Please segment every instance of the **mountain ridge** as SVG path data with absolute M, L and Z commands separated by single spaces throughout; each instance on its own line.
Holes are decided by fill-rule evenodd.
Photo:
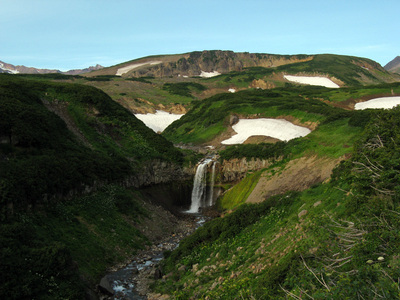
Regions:
M 285 74 L 313 76 L 323 76 L 331 78 L 336 78 L 342 81 L 344 85 L 364 85 L 400 81 L 396 74 L 390 73 L 378 63 L 370 59 L 352 56 L 329 54 L 307 54 L 285 55 L 262 53 L 236 52 L 221 50 L 205 50 L 191 52 L 182 54 L 150 56 L 129 61 L 86 74 L 87 77 L 102 76 L 119 76 L 123 78 L 142 77 L 169 78 L 207 78 L 245 71 L 253 68 L 257 68 L 264 73 L 268 70 L 270 71 L 268 77 L 278 74 L 280 76 Z
M 398 56 L 384 66 L 385 70 L 395 73 L 396 73 L 400 74 L 400 56 Z
M 61 71 L 57 69 L 44 69 L 32 67 L 27 67 L 23 65 L 17 65 L 17 66 L 1 61 L 0 62 L 0 73 L 19 74 L 42 74 L 57 73 L 69 75 L 77 75 L 97 70 L 104 68 L 104 67 L 98 64 L 97 65 L 82 69 L 74 69 L 66 71 Z

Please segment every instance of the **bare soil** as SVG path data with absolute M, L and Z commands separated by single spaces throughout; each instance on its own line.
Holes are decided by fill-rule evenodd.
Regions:
M 315 184 L 323 182 L 328 179 L 329 179 L 333 169 L 343 158 L 335 159 L 314 157 L 304 157 L 290 161 L 282 171 L 276 170 L 275 175 L 270 171 L 265 171 L 262 175 L 253 191 L 248 198 L 246 202 L 251 203 L 256 203 L 261 202 L 272 196 L 290 191 L 301 191 L 306 189 Z

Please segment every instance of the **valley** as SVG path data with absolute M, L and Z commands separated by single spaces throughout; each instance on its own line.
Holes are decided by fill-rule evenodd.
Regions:
M 43 299 L 125 299 L 127 289 L 138 289 L 144 299 L 301 299 L 305 295 L 311 299 L 380 298 L 397 299 L 399 294 L 399 174 L 399 116 L 400 78 L 369 59 L 335 55 L 283 55 L 205 51 L 148 57 L 78 75 L 50 74 L 0 74 L 0 161 L 1 239 L 3 247 L 0 253 L 4 275 L 0 296 L 10 299 L 32 298 Z M 128 266 L 125 284 L 110 274 L 123 266 Z M 199 216 L 205 216 L 208 220 L 196 230 Z

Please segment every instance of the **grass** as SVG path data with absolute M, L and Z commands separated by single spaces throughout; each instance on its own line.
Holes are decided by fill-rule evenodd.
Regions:
M 134 193 L 116 186 L 108 186 L 94 194 L 75 199 L 67 203 L 59 203 L 48 209 L 46 215 L 40 215 L 33 219 L 32 223 L 40 239 L 57 241 L 67 246 L 73 259 L 78 265 L 81 274 L 88 278 L 97 279 L 104 274 L 108 266 L 122 262 L 146 244 L 147 240 L 132 224 L 139 222 L 140 218 L 147 214 L 138 204 Z M 125 218 L 121 213 L 129 204 L 131 208 L 124 212 Z M 125 199 L 125 204 L 121 203 L 121 199 Z
M 352 152 L 354 142 L 358 136 L 362 133 L 363 129 L 359 127 L 348 126 L 348 118 L 321 125 L 315 130 L 305 137 L 303 139 L 299 146 L 305 152 L 297 152 L 297 155 L 315 155 L 333 158 L 338 158 L 344 155 Z
M 221 209 L 225 210 L 229 209 L 233 209 L 244 203 L 256 185 L 260 177 L 264 170 L 260 170 L 247 176 L 236 185 L 231 188 L 230 190 L 226 191 L 222 197 L 218 199 L 218 205 Z

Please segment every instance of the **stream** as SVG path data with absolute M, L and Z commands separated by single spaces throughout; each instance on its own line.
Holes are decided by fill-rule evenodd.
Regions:
M 124 267 L 105 276 L 102 280 L 100 289 L 114 295 L 106 299 L 121 299 L 138 300 L 147 299 L 148 285 L 155 279 L 159 279 L 163 275 L 158 267 L 159 262 L 163 259 L 163 255 L 164 251 L 171 251 L 178 247 L 180 241 L 185 237 L 191 234 L 205 222 L 208 218 L 199 213 L 202 208 L 212 207 L 215 198 L 214 191 L 215 167 L 216 162 L 214 156 L 203 158 L 197 165 L 196 174 L 195 173 L 191 201 L 191 208 L 183 213 L 184 217 L 174 234 L 165 238 L 144 250 L 134 257 L 133 261 Z M 207 181 L 207 174 L 210 174 L 210 179 Z
M 180 241 L 186 236 L 192 233 L 206 221 L 206 217 L 199 214 L 190 215 L 191 221 L 187 220 L 184 225 L 185 229 L 167 237 L 158 244 L 152 246 L 148 249 L 144 250 L 133 258 L 133 261 L 124 267 L 107 275 L 106 277 L 111 286 L 114 291 L 114 295 L 106 299 L 118 299 L 141 300 L 147 299 L 146 295 L 148 283 L 158 276 L 158 278 L 162 276 L 157 266 L 163 258 L 163 253 L 167 250 L 171 251 L 178 247 Z

